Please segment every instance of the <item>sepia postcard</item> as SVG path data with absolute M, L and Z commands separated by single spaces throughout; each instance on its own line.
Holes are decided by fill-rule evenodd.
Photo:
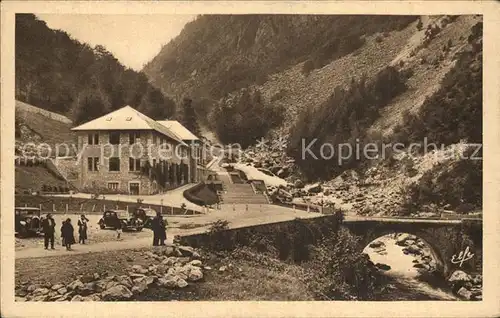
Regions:
M 3 317 L 129 317 L 321 317 L 400 316 L 491 317 L 500 315 L 498 257 L 499 138 L 500 6 L 496 2 L 462 1 L 201 2 L 142 1 L 7 1 L 2 3 L 1 208 L 1 313 Z

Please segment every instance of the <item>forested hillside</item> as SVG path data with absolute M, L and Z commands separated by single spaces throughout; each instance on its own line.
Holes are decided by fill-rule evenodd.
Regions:
M 269 82 L 271 76 L 295 65 L 304 65 L 300 77 L 306 76 L 314 70 L 319 69 L 333 61 L 361 49 L 370 36 L 378 33 L 387 34 L 391 31 L 403 29 L 416 20 L 418 16 L 372 16 L 280 15 L 209 15 L 201 16 L 186 25 L 180 35 L 164 46 L 161 51 L 144 69 L 153 84 L 180 101 L 186 96 L 192 98 L 198 121 L 216 133 L 219 139 L 224 142 L 237 142 L 247 146 L 273 129 L 288 123 L 293 105 L 276 105 L 280 96 L 277 92 L 271 99 L 262 92 L 255 91 L 250 87 L 263 85 Z M 253 102 L 249 102 L 247 88 L 258 96 Z M 286 87 L 281 87 L 284 92 L 281 96 L 286 95 Z
M 126 68 L 109 52 L 102 46 L 91 47 L 72 38 L 65 32 L 48 28 L 45 22 L 40 20 L 34 14 L 16 14 L 15 50 L 16 66 L 16 99 L 44 109 L 66 115 L 72 119 L 76 125 L 128 104 L 153 118 L 164 119 L 171 116 L 175 110 L 175 103 L 158 89 L 149 84 L 147 77 L 142 73 Z
M 482 204 L 482 160 L 458 160 L 458 155 L 471 154 L 470 143 L 482 144 L 482 21 L 480 16 L 467 15 L 459 16 L 370 17 L 362 16 L 263 16 L 203 16 L 187 25 L 181 34 L 165 46 L 160 53 L 145 69 L 153 84 L 177 98 L 187 95 L 191 97 L 198 116 L 224 143 L 238 143 L 247 148 L 243 160 L 252 165 L 269 169 L 299 188 L 290 192 L 300 191 L 301 182 L 319 182 L 327 189 L 315 199 L 318 204 L 341 201 L 345 209 L 353 208 L 364 214 L 402 214 L 434 213 L 436 205 L 465 212 L 480 208 Z M 253 147 L 262 136 L 272 141 L 284 138 L 286 149 Z M 434 154 L 422 148 L 425 142 L 435 144 L 439 150 Z M 364 152 L 365 146 L 376 146 L 369 159 Z M 384 146 L 401 144 L 402 151 L 398 152 Z M 308 148 L 316 157 L 303 150 L 312 141 L 312 146 Z M 412 151 L 411 144 L 418 144 L 417 151 Z M 349 192 L 342 189 L 349 184 Z
M 145 66 L 144 70 L 157 86 L 166 92 L 178 95 L 189 94 L 199 97 L 218 99 L 235 90 L 266 81 L 268 75 L 292 65 L 309 60 L 311 69 L 318 68 L 361 47 L 364 43 L 365 37 L 375 33 L 401 29 L 418 18 L 414 16 L 363 16 L 291 15 L 208 15 L 202 16 L 186 25 L 180 35 L 168 43 L 154 59 Z

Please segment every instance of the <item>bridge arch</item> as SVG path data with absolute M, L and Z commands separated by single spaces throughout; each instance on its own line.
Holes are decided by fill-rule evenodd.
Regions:
M 416 230 L 407 230 L 401 231 L 389 229 L 386 229 L 378 231 L 374 230 L 370 231 L 364 237 L 360 243 L 363 251 L 373 242 L 385 236 L 394 236 L 398 234 L 408 234 L 413 236 L 417 238 L 422 241 L 424 245 L 429 249 L 430 255 L 434 260 L 436 264 L 435 270 L 441 274 L 445 278 L 449 275 L 450 269 L 447 262 L 445 257 L 436 243 L 427 233 Z
M 447 279 L 455 269 L 466 269 L 473 270 L 482 265 L 482 221 L 464 222 L 464 220 L 438 220 L 414 219 L 414 220 L 390 218 L 354 218 L 350 220 L 346 218 L 341 225 L 346 227 L 354 234 L 360 238 L 360 249 L 362 250 L 371 242 L 379 237 L 389 234 L 400 233 L 407 233 L 415 236 L 421 239 L 430 249 L 434 257 L 438 262 L 440 266 L 439 270 Z M 471 252 L 477 255 L 463 266 L 458 266 L 451 261 L 454 255 L 458 255 L 466 246 L 470 246 Z

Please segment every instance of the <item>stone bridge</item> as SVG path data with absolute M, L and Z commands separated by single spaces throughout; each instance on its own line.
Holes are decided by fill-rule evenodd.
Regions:
M 438 268 L 446 278 L 456 269 L 466 270 L 472 272 L 482 272 L 482 219 L 434 219 L 371 217 L 346 217 L 341 225 L 348 228 L 354 234 L 361 237 L 361 244 L 362 248 L 366 247 L 369 243 L 384 235 L 399 233 L 406 233 L 414 235 L 422 240 L 429 248 L 438 265 Z M 465 260 L 460 266 L 460 252 L 464 252 L 468 248 L 473 257 L 468 260 Z
M 301 236 L 302 244 L 315 244 L 316 240 L 314 233 L 309 229 L 321 227 L 323 232 L 334 230 L 340 226 L 346 228 L 361 239 L 359 247 L 362 251 L 371 242 L 387 234 L 406 233 L 414 235 L 419 238 L 429 247 L 441 273 L 447 278 L 455 269 L 461 269 L 470 272 L 482 272 L 482 219 L 434 219 L 412 218 L 370 217 L 345 216 L 340 224 L 337 215 L 318 215 L 320 216 L 306 219 L 293 219 L 277 222 L 270 222 L 230 228 L 223 231 L 227 237 L 232 237 L 234 247 L 239 244 L 244 245 L 248 243 L 248 239 L 251 235 L 258 234 L 272 238 L 288 232 L 294 231 L 294 222 L 298 221 L 307 227 L 310 235 Z M 207 233 L 187 235 L 179 237 L 181 243 L 197 247 L 209 245 L 210 240 Z M 474 256 L 460 265 L 458 262 L 461 251 L 468 249 Z M 454 256 L 455 262 L 451 261 Z

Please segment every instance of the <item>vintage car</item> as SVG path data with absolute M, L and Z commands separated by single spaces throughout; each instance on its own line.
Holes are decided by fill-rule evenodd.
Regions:
M 149 208 L 143 208 L 141 207 L 136 209 L 134 213 L 134 217 L 141 220 L 143 223 L 143 227 L 146 228 L 151 229 L 152 225 L 151 223 L 154 218 L 157 214 L 157 211 L 153 209 Z
M 15 207 L 15 234 L 20 236 L 25 237 L 38 234 L 42 232 L 42 221 L 41 212 L 39 208 L 29 207 Z
M 141 219 L 135 217 L 135 216 L 124 210 L 108 210 L 104 212 L 103 216 L 98 223 L 101 229 L 105 229 L 108 228 L 112 229 L 116 229 L 118 222 L 121 223 L 122 231 L 141 231 L 143 227 L 143 223 Z

